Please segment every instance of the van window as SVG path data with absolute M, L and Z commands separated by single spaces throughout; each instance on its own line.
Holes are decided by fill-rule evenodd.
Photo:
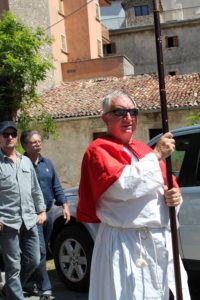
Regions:
M 200 165 L 199 167 L 200 159 L 200 155 L 199 151 L 200 147 L 200 138 L 199 133 L 194 133 L 196 134 L 189 134 L 182 136 L 175 137 L 176 143 L 176 149 L 172 155 L 171 159 L 172 163 L 172 170 L 177 179 L 180 186 L 183 187 L 196 186 L 200 185 Z

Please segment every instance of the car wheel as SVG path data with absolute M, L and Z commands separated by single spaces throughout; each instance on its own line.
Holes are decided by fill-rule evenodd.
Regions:
M 92 254 L 94 242 L 88 232 L 83 225 L 76 225 L 68 226 L 61 231 L 57 238 L 55 243 L 54 254 L 54 259 L 56 268 L 58 275 L 68 288 L 73 290 L 80 291 L 87 291 L 89 287 L 89 281 L 91 261 Z

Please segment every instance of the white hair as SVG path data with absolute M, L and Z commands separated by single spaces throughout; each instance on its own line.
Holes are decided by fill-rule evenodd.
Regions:
M 103 113 L 105 114 L 106 113 L 110 110 L 111 102 L 112 104 L 113 99 L 120 97 L 127 97 L 131 100 L 135 107 L 136 107 L 136 103 L 131 97 L 131 96 L 124 92 L 119 90 L 116 90 L 110 93 L 103 99 L 102 104 Z

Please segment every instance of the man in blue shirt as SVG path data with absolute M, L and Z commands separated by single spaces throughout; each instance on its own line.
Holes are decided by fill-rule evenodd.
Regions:
M 53 227 L 53 219 L 51 209 L 55 200 L 55 205 L 62 205 L 63 209 L 63 215 L 67 223 L 70 219 L 70 213 L 66 197 L 55 170 L 53 165 L 51 161 L 40 154 L 42 143 L 41 136 L 37 131 L 33 130 L 30 130 L 22 132 L 20 140 L 21 144 L 25 151 L 25 155 L 29 157 L 31 160 L 35 169 L 40 186 L 42 190 L 46 205 L 47 209 L 47 220 L 43 226 L 38 226 L 39 235 L 40 241 L 40 246 L 41 258 L 40 265 L 37 269 L 35 278 L 37 279 L 37 285 L 40 291 L 40 300 L 50 299 L 51 293 L 51 285 L 46 268 L 46 249 Z
M 6 283 L 1 292 L 0 299 L 17 300 L 24 300 L 23 291 L 23 287 L 33 271 L 40 264 L 39 238 L 36 223 L 41 225 L 46 219 L 46 208 L 41 190 L 32 164 L 28 158 L 18 153 L 15 149 L 17 142 L 17 129 L 16 124 L 12 121 L 4 121 L 0 123 L 0 213 L 0 245 L 5 267 L 5 275 Z

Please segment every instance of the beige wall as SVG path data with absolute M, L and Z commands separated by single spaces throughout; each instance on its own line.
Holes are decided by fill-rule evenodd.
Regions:
M 100 2 L 97 0 L 93 1 L 85 0 L 77 0 L 75 1 L 67 1 L 65 5 L 65 15 L 68 16 L 65 20 L 66 32 L 68 43 L 68 54 L 69 62 L 78 61 L 88 59 L 99 58 L 98 54 L 97 39 L 102 40 L 101 21 L 96 19 L 96 5 Z
M 52 52 L 54 60 L 54 74 L 55 84 L 59 84 L 62 80 L 61 63 L 63 62 L 67 62 L 68 58 L 67 53 L 62 51 L 61 46 L 61 34 L 65 36 L 66 37 L 65 33 L 65 29 L 64 16 L 60 14 L 59 13 L 58 0 L 55 1 L 49 0 L 49 4 L 50 24 L 50 29 L 51 35 L 54 39 L 54 41 L 52 45 Z
M 80 170 L 82 158 L 86 148 L 93 139 L 93 133 L 106 131 L 103 123 L 99 117 L 94 117 L 92 118 L 70 119 L 57 122 L 58 129 L 60 136 L 59 140 L 56 141 L 52 139 L 45 141 L 43 149 L 43 154 L 53 161 L 59 176 L 64 187 L 70 187 L 75 186 L 78 184 L 80 176 Z M 161 124 L 160 113 L 147 113 L 145 114 L 141 113 L 138 119 L 138 126 L 135 138 L 144 142 L 149 141 L 149 128 L 153 129 L 157 129 L 161 128 Z M 186 125 L 186 118 L 191 112 L 187 110 L 181 111 L 169 112 L 168 116 L 169 118 L 170 129 L 181 127 Z
M 68 16 L 65 20 L 65 24 L 68 43 L 69 62 L 70 61 L 76 61 L 84 59 L 89 59 L 91 55 L 90 51 L 90 47 L 88 23 L 87 0 L 78 0 L 74 1 L 67 1 L 66 5 L 65 6 L 65 15 Z
M 96 17 L 96 5 L 100 6 L 99 5 L 99 1 L 97 0 L 90 2 L 90 4 L 88 4 L 88 19 L 89 29 L 90 43 L 91 55 L 91 59 L 97 58 L 99 57 L 98 52 L 97 40 L 99 40 L 101 44 L 101 56 L 103 56 L 102 41 L 102 29 L 100 19 L 98 20 Z M 100 13 L 100 9 L 99 7 L 99 11 Z
M 96 132 L 104 130 L 103 124 L 100 118 L 86 118 L 88 119 L 81 118 L 83 119 L 76 120 L 58 121 L 57 124 L 60 137 L 59 140 L 50 139 L 44 143 L 43 152 L 48 158 L 52 159 L 53 162 L 64 186 L 73 186 L 78 184 L 80 172 L 80 167 L 83 154 L 87 146 L 93 139 L 93 132 Z

